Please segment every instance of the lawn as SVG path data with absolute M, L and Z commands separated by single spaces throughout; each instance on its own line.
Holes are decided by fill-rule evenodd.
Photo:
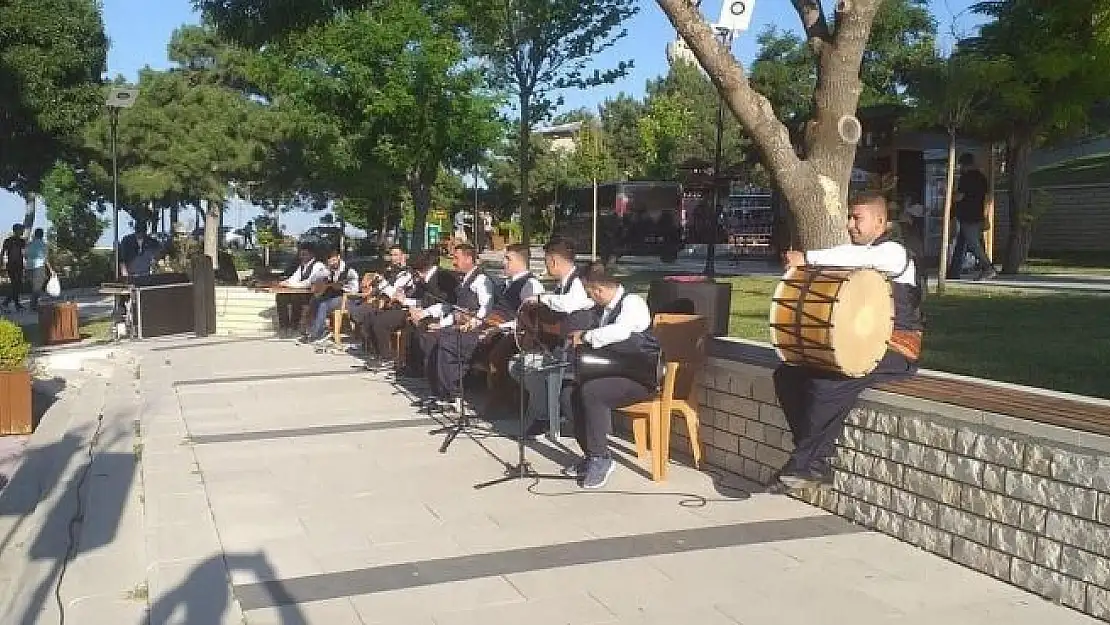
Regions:
M 95 343 L 105 342 L 109 339 L 111 330 L 111 320 L 106 318 L 98 319 L 81 319 L 79 332 L 83 341 Z M 43 339 L 38 322 L 22 325 L 25 338 L 35 347 L 43 346 Z
M 1106 398 L 1110 398 L 1110 380 L 1105 373 L 1110 367 L 1110 297 L 1103 297 L 992 290 L 959 290 L 942 297 L 930 294 L 925 305 L 927 324 L 922 366 L 931 369 Z M 768 314 L 771 294 L 779 279 L 759 277 L 730 278 L 733 287 L 729 336 L 769 342 Z M 661 274 L 645 274 L 622 277 L 634 290 L 645 294 L 650 281 Z

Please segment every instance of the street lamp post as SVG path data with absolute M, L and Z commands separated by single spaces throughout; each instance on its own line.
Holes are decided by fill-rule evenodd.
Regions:
M 713 171 L 713 189 L 712 198 L 713 204 L 711 232 L 706 251 L 706 260 L 703 274 L 712 279 L 715 275 L 715 251 L 720 225 L 721 197 L 721 188 L 724 182 L 722 175 L 723 165 L 723 144 L 724 100 L 722 95 L 718 94 L 718 102 L 716 118 L 716 129 L 715 152 Z M 717 32 L 718 39 L 721 44 L 731 46 L 734 31 L 720 28 Z
M 117 146 L 117 136 L 119 112 L 122 108 L 129 108 L 133 106 L 138 94 L 138 89 L 112 88 L 105 101 L 109 111 L 111 142 L 113 189 L 113 242 L 115 275 L 117 282 L 120 277 L 119 246 L 119 228 L 118 181 Z

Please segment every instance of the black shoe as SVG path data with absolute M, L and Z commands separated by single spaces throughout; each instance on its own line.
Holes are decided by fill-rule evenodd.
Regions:
M 550 429 L 550 425 L 549 421 L 541 420 L 535 420 L 528 428 L 525 432 L 525 437 L 528 438 L 537 439 L 547 434 Z

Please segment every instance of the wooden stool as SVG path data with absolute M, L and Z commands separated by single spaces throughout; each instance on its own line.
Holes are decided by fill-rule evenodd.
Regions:
M 78 341 L 82 338 L 79 331 L 78 306 L 73 302 L 57 302 L 40 306 L 38 315 L 40 331 L 44 345 L 53 345 Z

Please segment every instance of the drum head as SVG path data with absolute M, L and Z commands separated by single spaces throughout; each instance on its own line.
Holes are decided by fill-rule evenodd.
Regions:
M 838 307 L 833 311 L 831 345 L 844 374 L 859 377 L 871 372 L 885 354 L 893 329 L 894 308 L 891 285 L 884 275 L 872 269 L 862 269 L 853 272 L 840 289 Z

